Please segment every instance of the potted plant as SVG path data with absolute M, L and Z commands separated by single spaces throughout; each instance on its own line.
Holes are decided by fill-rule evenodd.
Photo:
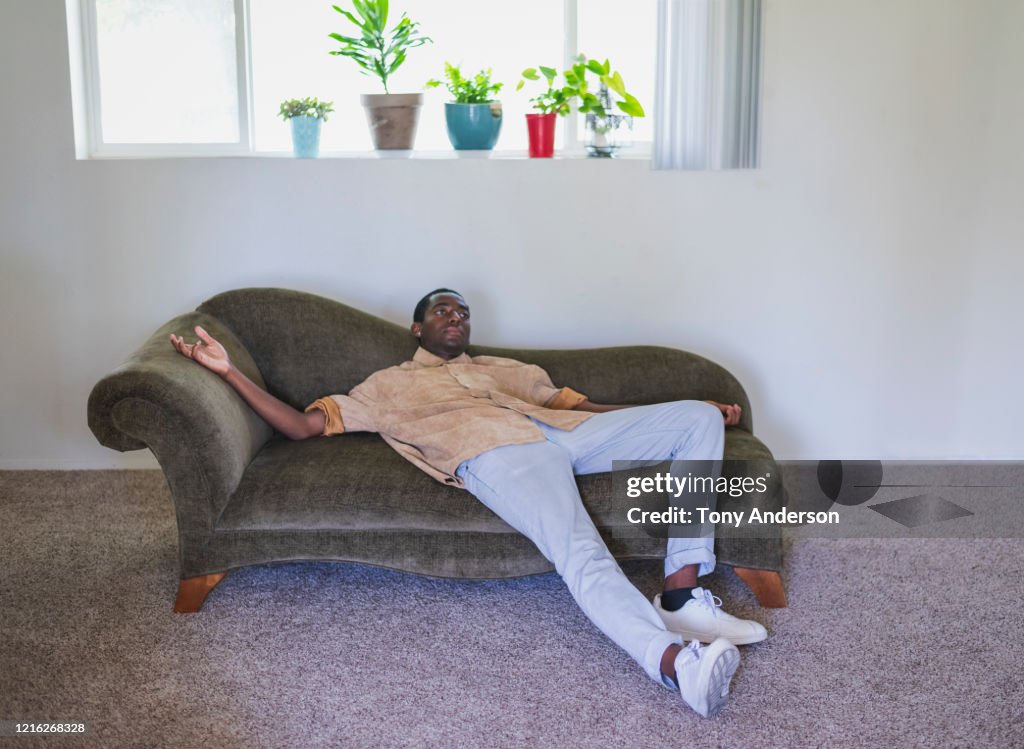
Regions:
M 336 5 L 331 6 L 357 28 L 352 36 L 332 32 L 329 37 L 341 43 L 341 47 L 329 54 L 349 57 L 357 63 L 363 74 L 377 77 L 382 83 L 384 94 L 363 94 L 361 101 L 366 110 L 374 147 L 379 150 L 410 150 L 413 146 L 422 94 L 391 94 L 388 88 L 388 80 L 406 60 L 408 51 L 433 40 L 419 33 L 418 23 L 411 21 L 404 12 L 399 22 L 388 31 L 389 0 L 351 0 L 353 11 L 346 10 Z
M 526 80 L 537 81 L 542 76 L 546 79 L 548 87 L 546 91 L 530 100 L 537 112 L 526 114 L 529 139 L 529 157 L 534 158 L 549 158 L 553 156 L 554 149 L 555 121 L 558 116 L 564 116 L 569 113 L 571 100 L 576 92 L 568 86 L 555 86 L 555 81 L 559 74 L 555 68 L 539 66 L 536 68 L 529 68 L 523 71 L 522 77 L 517 86 L 517 91 L 522 89 Z
M 445 113 L 448 137 L 455 150 L 492 150 L 502 129 L 502 110 L 500 102 L 493 99 L 493 95 L 499 92 L 503 84 L 491 81 L 491 69 L 482 70 L 471 78 L 465 77 L 458 67 L 445 62 L 445 82 L 433 78 L 426 83 L 427 87 L 434 88 L 444 85 L 455 101 L 445 103 Z
M 568 115 L 574 102 L 579 111 L 584 114 L 592 113 L 601 120 L 607 120 L 609 115 L 605 102 L 611 102 L 611 93 L 606 93 L 602 102 L 602 90 L 615 93 L 618 98 L 613 103 L 628 116 L 644 116 L 644 110 L 636 97 L 626 91 L 621 75 L 612 71 L 609 61 L 605 60 L 603 64 L 580 55 L 570 69 L 565 70 L 561 75 L 564 85 L 559 86 L 555 84 L 560 74 L 555 68 L 541 66 L 524 70 L 516 90 L 522 89 L 526 81 L 537 81 L 543 78 L 547 83 L 547 90 L 529 100 L 538 113 L 526 114 L 530 143 L 530 157 L 550 158 L 554 153 L 555 117 Z M 597 74 L 600 86 L 597 94 L 592 90 L 587 73 Z
M 281 103 L 279 114 L 284 120 L 290 122 L 294 154 L 296 158 L 314 158 L 318 157 L 321 129 L 321 124 L 327 121 L 327 114 L 333 112 L 333 102 L 321 102 L 316 98 L 304 98 L 287 100 Z
M 611 70 L 610 62 L 606 59 L 603 64 L 581 55 L 573 66 L 572 71 L 566 71 L 566 77 L 579 82 L 581 104 L 578 111 L 586 115 L 585 122 L 589 135 L 586 145 L 588 156 L 612 157 L 622 145 L 618 139 L 618 133 L 623 127 L 631 129 L 633 117 L 645 117 L 644 109 L 636 97 L 626 91 L 622 76 L 617 72 Z M 588 72 L 597 75 L 599 84 L 597 94 L 592 92 L 586 80 Z M 613 105 L 618 111 L 612 109 Z

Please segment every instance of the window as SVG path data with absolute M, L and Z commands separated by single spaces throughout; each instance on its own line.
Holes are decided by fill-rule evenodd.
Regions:
M 344 30 L 348 22 L 331 8 L 332 0 L 68 0 L 80 6 L 84 60 L 84 83 L 90 155 L 181 153 L 196 154 L 290 152 L 290 131 L 277 114 L 281 100 L 311 96 L 333 101 L 336 109 L 323 129 L 323 152 L 368 151 L 372 145 L 358 94 L 381 92 L 378 80 L 361 75 L 353 61 L 327 54 L 338 45 L 327 34 Z M 515 92 L 521 69 L 543 64 L 562 68 L 578 51 L 612 61 L 649 116 L 636 122 L 635 141 L 650 141 L 654 103 L 656 4 L 653 0 L 629 3 L 618 0 L 521 0 L 501 7 L 473 0 L 409 0 L 390 4 L 394 21 L 404 9 L 435 42 L 413 50 L 393 80 L 392 91 L 425 92 L 416 144 L 418 150 L 449 150 L 442 109 L 448 93 L 441 89 L 424 91 L 425 81 L 441 74 L 445 60 L 462 66 L 465 73 L 489 67 L 504 87 L 500 94 L 506 116 L 498 150 L 526 150 L 525 112 L 540 83 Z M 577 150 L 583 134 L 581 116 L 567 118 L 560 147 Z
M 83 11 L 89 74 L 87 86 L 91 99 L 89 126 L 91 150 L 121 151 L 124 146 L 164 144 L 186 144 L 200 147 L 241 148 L 247 139 L 244 66 L 239 60 L 237 38 L 242 27 L 239 17 L 240 3 L 228 0 L 90 0 Z
M 577 49 L 586 54 L 610 59 L 614 69 L 621 73 L 629 91 L 639 99 L 645 108 L 646 117 L 634 119 L 633 140 L 649 143 L 653 140 L 653 115 L 655 100 L 655 80 L 657 24 L 657 2 L 653 0 L 641 0 L 627 4 L 619 0 L 578 0 Z M 577 138 L 584 138 L 584 125 L 580 117 Z M 628 14 L 623 14 L 623 8 L 628 8 Z

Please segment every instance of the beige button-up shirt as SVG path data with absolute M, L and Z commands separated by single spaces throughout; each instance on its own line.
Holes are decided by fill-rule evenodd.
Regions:
M 324 436 L 361 431 L 378 432 L 392 448 L 437 480 L 462 488 L 464 484 L 454 473 L 462 462 L 499 446 L 542 441 L 545 436 L 531 418 L 559 429 L 571 430 L 594 414 L 571 410 L 587 397 L 569 388 L 556 388 L 543 368 L 502 357 L 462 355 L 447 361 L 419 347 L 411 361 L 376 372 L 346 394 L 321 397 L 304 410 L 320 409 L 326 414 Z

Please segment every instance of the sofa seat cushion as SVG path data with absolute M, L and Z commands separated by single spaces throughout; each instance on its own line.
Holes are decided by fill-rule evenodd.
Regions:
M 269 441 L 254 458 L 215 526 L 218 531 L 293 530 L 405 530 L 511 533 L 515 531 L 465 490 L 443 486 L 402 458 L 375 434 L 352 434 L 339 437 L 316 438 L 298 442 L 280 438 Z M 615 494 L 610 473 L 577 477 L 583 502 L 598 527 L 610 528 L 627 525 L 625 510 L 635 502 Z M 726 459 L 770 459 L 770 453 L 756 437 L 742 430 L 728 429 Z
M 510 528 L 467 492 L 439 484 L 396 453 L 376 434 L 351 434 L 338 437 L 320 437 L 297 442 L 278 437 L 268 442 L 253 460 L 216 524 L 216 530 L 436 530 L 512 532 Z

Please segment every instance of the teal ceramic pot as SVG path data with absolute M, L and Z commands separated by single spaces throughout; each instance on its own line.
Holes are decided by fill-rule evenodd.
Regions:
M 482 104 L 445 103 L 445 111 L 449 140 L 455 150 L 488 150 L 493 149 L 500 133 L 503 118 L 500 101 Z
M 290 118 L 294 154 L 296 158 L 318 158 L 319 148 L 321 128 L 321 122 L 319 118 L 302 115 Z

